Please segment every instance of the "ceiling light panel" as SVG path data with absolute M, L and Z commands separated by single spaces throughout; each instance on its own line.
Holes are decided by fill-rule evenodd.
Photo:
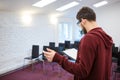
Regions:
M 38 2 L 37 2 L 31 6 L 39 7 L 43 7 L 48 5 L 56 1 L 57 0 L 42 0 Z
M 75 1 L 72 2 L 67 4 L 61 7 L 56 9 L 58 11 L 64 11 L 75 6 L 79 5 L 79 3 Z
M 93 6 L 97 8 L 98 7 L 100 7 L 105 5 L 109 2 L 105 1 L 100 1 L 102 2 L 99 2 L 93 5 Z

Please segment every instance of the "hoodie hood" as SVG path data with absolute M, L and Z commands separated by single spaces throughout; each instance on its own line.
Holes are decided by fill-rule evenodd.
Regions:
M 104 43 L 106 48 L 112 47 L 111 46 L 113 43 L 112 38 L 103 31 L 102 28 L 98 27 L 99 28 L 95 28 L 88 32 L 88 33 L 93 34 L 97 36 L 101 39 L 102 39 Z

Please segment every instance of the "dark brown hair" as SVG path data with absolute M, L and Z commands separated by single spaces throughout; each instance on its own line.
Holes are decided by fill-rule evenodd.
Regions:
M 81 22 L 82 17 L 83 19 L 87 19 L 89 21 L 96 21 L 96 15 L 94 11 L 92 11 L 94 10 L 88 7 L 82 7 L 79 11 L 76 16 L 77 19 Z

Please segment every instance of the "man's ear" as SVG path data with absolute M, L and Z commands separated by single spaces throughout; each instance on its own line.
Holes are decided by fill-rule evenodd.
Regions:
M 82 24 L 85 24 L 86 23 L 86 19 L 82 19 Z

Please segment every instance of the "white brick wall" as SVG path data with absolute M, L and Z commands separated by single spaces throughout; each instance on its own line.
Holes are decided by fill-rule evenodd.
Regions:
M 35 15 L 33 18 L 32 25 L 27 26 L 22 23 L 20 18 L 21 16 L 15 13 L 1 12 L 0 13 L 0 74 L 1 74 L 14 69 L 19 67 L 23 66 L 23 61 L 24 57 L 29 56 L 30 56 L 31 52 L 32 45 L 34 44 L 39 45 L 41 54 L 43 45 L 48 45 L 50 41 L 56 41 L 55 33 L 55 29 L 56 29 L 54 25 L 50 24 L 48 17 L 44 15 Z

